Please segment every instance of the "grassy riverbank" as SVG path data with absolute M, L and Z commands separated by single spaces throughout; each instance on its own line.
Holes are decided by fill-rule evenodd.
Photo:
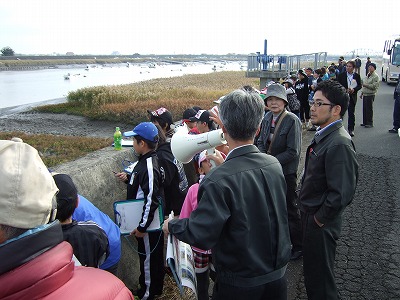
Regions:
M 47 134 L 27 134 L 20 132 L 0 132 L 0 140 L 8 140 L 14 137 L 19 137 L 26 143 L 37 149 L 46 166 L 50 167 L 70 161 L 74 160 L 89 153 L 111 145 L 112 141 L 112 138 L 105 139 L 99 138 L 78 137 L 68 136 L 59 136 Z
M 241 71 L 227 71 L 225 72 L 217 72 L 209 74 L 186 75 L 179 77 L 163 78 L 123 85 L 115 86 L 104 86 L 85 88 L 69 93 L 67 97 L 69 102 L 55 105 L 42 106 L 34 109 L 41 112 L 62 113 L 74 114 L 83 116 L 97 120 L 118 121 L 131 124 L 135 124 L 148 119 L 147 109 L 153 110 L 163 106 L 170 110 L 174 117 L 174 121 L 181 119 L 183 111 L 187 108 L 195 105 L 207 109 L 213 107 L 213 101 L 235 89 L 248 85 L 258 87 L 259 83 L 258 79 L 245 77 L 245 72 Z

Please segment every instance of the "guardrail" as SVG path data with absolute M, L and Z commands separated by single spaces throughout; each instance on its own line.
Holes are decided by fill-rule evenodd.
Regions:
M 267 55 L 259 54 L 249 55 L 247 61 L 247 69 L 248 77 L 260 77 L 258 76 L 249 76 L 256 72 L 262 71 L 279 72 L 285 72 L 286 74 L 290 74 L 296 72 L 300 69 L 307 67 L 313 67 L 314 70 L 327 64 L 327 52 L 318 52 L 316 53 L 293 55 L 288 56 L 286 55 Z

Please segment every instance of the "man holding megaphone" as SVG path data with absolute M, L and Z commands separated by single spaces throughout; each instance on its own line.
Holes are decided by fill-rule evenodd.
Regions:
M 198 141 L 189 141 L 188 152 L 198 150 L 201 146 L 197 142 L 205 144 L 223 138 L 229 145 L 231 150 L 223 163 L 209 172 L 200 184 L 198 194 L 198 206 L 189 218 L 166 220 L 163 227 L 164 232 L 173 234 L 182 241 L 201 249 L 212 249 L 213 257 L 217 275 L 213 293 L 213 299 L 247 298 L 252 299 L 273 299 L 282 300 L 287 298 L 287 285 L 285 273 L 291 252 L 285 197 L 286 193 L 286 185 L 281 166 L 277 159 L 269 155 L 261 153 L 253 143 L 254 138 L 259 129 L 264 113 L 264 103 L 256 91 L 240 89 L 232 92 L 222 99 L 219 108 L 221 124 L 221 132 L 208 132 L 215 135 Z M 174 139 L 171 145 L 174 152 Z M 185 150 L 181 150 L 183 159 Z

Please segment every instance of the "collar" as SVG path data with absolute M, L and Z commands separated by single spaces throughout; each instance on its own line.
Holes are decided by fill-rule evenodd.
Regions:
M 32 260 L 46 251 L 54 247 L 63 241 L 63 235 L 61 225 L 58 220 L 56 220 L 47 226 L 43 226 L 38 230 L 33 230 L 29 233 L 25 233 L 14 239 L 0 245 L 0 257 L 4 258 L 7 257 L 7 259 L 0 259 L 0 274 L 3 274 L 24 264 Z
M 235 157 L 239 156 L 252 152 L 259 152 L 258 148 L 253 144 L 248 144 L 240 146 L 239 146 L 229 151 L 229 152 L 225 160 L 226 161 Z
M 328 135 L 332 132 L 340 128 L 341 127 L 343 127 L 343 123 L 342 118 L 331 123 L 322 129 L 320 129 L 318 128 L 316 133 L 315 136 L 315 142 L 318 144 L 324 137 Z

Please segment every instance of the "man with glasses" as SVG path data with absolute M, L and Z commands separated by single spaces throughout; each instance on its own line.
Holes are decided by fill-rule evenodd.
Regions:
M 303 237 L 303 264 L 305 284 L 309 300 L 332 299 L 338 299 L 338 293 L 335 281 L 334 270 L 334 265 L 337 242 L 341 232 L 342 214 L 347 205 L 352 201 L 356 188 L 358 177 L 358 166 L 354 144 L 343 126 L 342 118 L 348 107 L 349 96 L 345 89 L 337 82 L 329 80 L 322 82 L 317 86 L 311 106 L 311 124 L 318 126 L 315 136 L 311 144 L 307 149 L 305 160 L 305 168 L 299 198 L 300 208 L 302 217 Z
M 362 88 L 360 75 L 354 72 L 356 66 L 354 61 L 348 61 L 346 65 L 346 72 L 340 73 L 337 78 L 339 83 L 344 86 L 346 90 L 350 97 L 348 108 L 348 131 L 350 136 L 352 137 L 354 136 L 355 118 L 355 108 L 357 100 L 357 92 Z

